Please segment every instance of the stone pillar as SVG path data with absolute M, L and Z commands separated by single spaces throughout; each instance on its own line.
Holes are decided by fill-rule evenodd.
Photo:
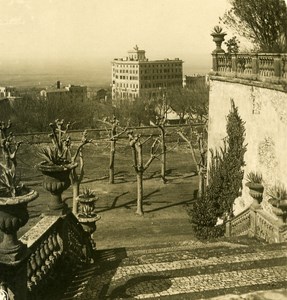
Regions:
M 232 72 L 236 73 L 237 71 L 237 55 L 236 54 L 232 54 L 232 59 L 231 57 L 232 63 Z
M 231 236 L 231 224 L 230 220 L 227 220 L 226 224 L 225 237 L 226 237 L 230 238 Z
M 256 222 L 257 212 L 257 208 L 251 205 L 250 208 L 250 227 L 249 231 L 248 236 L 252 237 L 256 236 Z
M 212 53 L 212 68 L 214 72 L 217 72 L 218 70 L 217 55 L 217 53 Z
M 258 57 L 256 53 L 253 57 L 252 55 L 252 74 L 257 75 L 259 75 L 259 66 Z
M 278 80 L 279 80 L 281 76 L 282 64 L 282 60 L 280 56 L 280 54 L 279 54 L 275 56 L 274 59 L 274 76 L 278 78 Z
M 9 300 L 27 300 L 27 266 L 28 254 L 27 256 L 28 251 L 26 251 L 25 256 L 20 260 L 16 262 L 11 262 L 9 263 L 0 261 L 0 295 L 8 295 Z

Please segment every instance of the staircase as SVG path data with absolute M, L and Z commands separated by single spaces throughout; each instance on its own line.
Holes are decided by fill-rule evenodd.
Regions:
M 287 290 L 283 289 L 287 286 L 287 243 L 275 244 L 264 244 L 245 237 L 235 239 L 209 243 L 194 241 L 148 246 L 141 248 L 125 248 L 98 250 L 95 264 L 84 267 L 75 275 L 71 275 L 67 281 L 56 291 L 47 294 L 47 299 L 84 299 L 88 300 L 97 299 L 101 300 L 106 299 L 204 299 L 216 297 L 220 299 L 243 299 L 241 295 L 248 293 L 257 293 L 257 299 L 287 299 Z M 268 293 L 268 298 L 264 298 L 264 294 Z

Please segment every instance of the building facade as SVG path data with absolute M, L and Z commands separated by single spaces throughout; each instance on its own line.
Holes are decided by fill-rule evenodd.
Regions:
M 61 82 L 57 80 L 56 86 L 55 88 L 51 88 L 40 91 L 40 95 L 48 100 L 71 100 L 81 102 L 85 102 L 87 99 L 87 86 L 67 85 L 69 86 L 62 87 Z
M 174 60 L 169 59 L 149 61 L 145 55 L 145 50 L 140 50 L 137 46 L 132 50 L 128 51 L 128 56 L 125 58 L 115 58 L 112 62 L 112 100 L 123 99 L 134 99 L 144 95 L 151 96 L 159 92 L 162 88 L 166 88 L 174 86 L 178 86 L 182 87 L 183 71 L 182 69 L 183 61 L 178 58 L 172 59 Z

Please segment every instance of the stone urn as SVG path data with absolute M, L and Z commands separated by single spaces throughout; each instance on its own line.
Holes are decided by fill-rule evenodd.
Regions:
M 251 182 L 247 182 L 246 185 L 249 189 L 249 195 L 253 198 L 253 202 L 252 206 L 256 207 L 260 206 L 261 203 L 263 198 L 263 194 L 264 188 L 262 184 L 260 183 Z
M 211 33 L 211 35 L 213 37 L 213 41 L 214 41 L 216 45 L 216 49 L 212 52 L 213 54 L 220 53 L 225 53 L 225 52 L 221 47 L 223 40 L 224 42 L 224 38 L 226 34 L 227 33 L 219 32 L 215 32 Z
M 4 235 L 3 239 L 0 245 L 0 260 L 6 262 L 15 262 L 20 260 L 22 256 L 25 251 L 26 247 L 23 243 L 18 240 L 17 235 L 17 231 L 27 223 L 29 218 L 27 207 L 27 203 L 34 200 L 38 197 L 38 193 L 30 188 L 23 187 L 19 196 L 11 197 L 0 197 L 0 229 Z
M 89 236 L 94 249 L 96 248 L 95 243 L 93 239 L 93 234 L 96 230 L 96 223 L 101 217 L 95 213 L 95 203 L 98 199 L 98 197 L 94 196 L 90 197 L 86 197 L 86 196 L 81 194 L 77 197 L 77 201 L 79 205 L 79 211 L 77 215 L 77 218 L 84 230 Z
M 71 170 L 77 167 L 77 163 L 72 164 L 58 165 L 50 164 L 45 161 L 37 165 L 37 169 L 43 173 L 44 177 L 43 182 L 43 186 L 46 190 L 50 192 L 51 196 L 48 206 L 51 213 L 57 213 L 61 214 L 67 212 L 67 206 L 62 200 L 62 193 L 71 185 L 70 176 Z
M 284 223 L 286 223 L 287 211 L 287 199 L 281 199 L 271 198 L 267 201 L 272 205 L 272 211 L 278 218 L 278 219 Z

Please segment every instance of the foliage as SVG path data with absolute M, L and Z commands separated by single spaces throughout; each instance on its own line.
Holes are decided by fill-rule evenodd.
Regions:
M 8 197 L 13 197 L 17 196 L 20 190 L 22 189 L 23 185 L 17 176 L 14 168 L 8 168 L 4 165 L 0 163 L 0 190 L 1 196 Z
M 227 137 L 223 147 L 219 149 L 221 150 L 211 151 L 211 156 L 208 177 L 208 184 L 205 195 L 201 199 L 197 199 L 192 214 L 192 221 L 194 225 L 194 229 L 197 236 L 204 238 L 208 238 L 218 234 L 223 234 L 223 230 L 215 226 L 217 222 L 218 218 L 223 218 L 224 222 L 228 218 L 233 216 L 233 204 L 236 198 L 240 195 L 242 187 L 243 173 L 242 167 L 245 165 L 244 160 L 244 155 L 246 151 L 246 145 L 244 145 L 245 131 L 244 124 L 238 113 L 238 110 L 233 101 L 231 99 L 231 109 L 229 114 L 227 117 Z
M 44 147 L 40 149 L 39 154 L 44 160 L 50 164 L 60 165 L 65 164 L 71 161 L 71 159 L 68 159 L 69 149 L 71 145 L 71 140 L 69 136 L 65 136 L 71 124 L 70 122 L 65 125 L 63 120 L 56 119 L 54 122 L 49 124 L 50 128 L 51 128 L 52 132 L 49 136 L 51 138 L 53 146 Z
M 276 184 L 270 188 L 269 188 L 267 192 L 268 196 L 269 196 L 273 199 L 279 200 L 283 200 L 287 199 L 287 191 L 285 186 L 281 183 L 278 183 Z
M 221 26 L 216 25 L 215 27 L 214 25 L 213 32 L 211 33 L 216 34 L 224 33 L 223 32 L 222 33 L 223 29 Z
M 196 120 L 202 121 L 207 119 L 208 112 L 209 90 L 207 85 L 203 82 L 196 82 L 193 86 L 184 88 L 178 87 L 174 87 L 166 89 L 166 99 L 167 105 L 171 107 L 179 116 L 180 120 L 180 123 L 184 123 L 184 117 L 188 115 L 189 119 L 193 121 L 198 121 Z
M 237 106 L 236 108 L 234 102 L 231 98 L 231 109 L 229 114 L 227 117 L 227 137 L 226 142 L 227 148 L 226 153 L 224 156 L 224 161 L 222 173 L 223 183 L 223 188 L 220 201 L 221 209 L 221 215 L 227 214 L 227 216 L 232 217 L 233 215 L 233 204 L 236 198 L 241 195 L 242 186 L 242 182 L 244 174 L 242 167 L 245 167 L 244 157 L 247 147 L 244 143 L 245 135 L 245 128 L 244 123 L 239 115 Z
M 41 148 L 40 148 L 39 152 L 39 156 L 48 162 L 57 165 L 59 165 L 64 164 L 69 162 L 64 158 L 64 156 L 63 158 L 59 152 L 58 148 L 49 146 Z
M 0 163 L 0 192 L 2 196 L 7 197 L 14 197 L 19 194 L 23 186 L 20 181 L 16 175 L 16 171 L 17 161 L 16 157 L 18 149 L 22 142 L 15 142 L 13 133 L 10 130 L 12 124 L 9 120 L 6 126 L 5 122 L 0 122 L 1 143 L 0 145 L 2 152 L 3 163 Z
M 231 7 L 224 15 L 221 19 L 225 25 L 234 30 L 235 32 L 251 41 L 261 52 L 285 52 L 287 49 L 287 8 L 284 0 L 229 0 Z
M 234 36 L 232 38 L 225 42 L 225 46 L 226 44 L 228 54 L 230 54 L 235 53 L 235 54 L 239 52 L 239 47 L 240 41 L 236 38 L 238 37 Z
M 81 194 L 82 198 L 92 198 L 96 197 L 96 195 L 95 191 L 91 190 L 93 189 L 88 188 L 84 188 Z
M 192 220 L 193 228 L 197 237 L 201 239 L 207 239 L 217 237 L 223 235 L 225 229 L 221 226 L 215 226 L 217 222 L 218 216 L 218 212 L 220 205 L 220 197 L 222 188 L 222 184 L 221 173 L 223 159 L 221 154 L 218 152 L 215 153 L 211 150 L 211 163 L 209 169 L 209 178 L 207 187 L 206 192 L 201 198 L 196 199 L 192 209 L 191 216 Z
M 125 100 L 118 100 L 114 109 L 114 114 L 121 124 L 129 124 L 132 126 L 136 126 L 149 125 L 150 120 L 154 120 L 156 115 L 155 110 L 155 103 L 152 99 L 147 96 L 142 96 L 132 101 L 127 99 Z
M 261 184 L 262 182 L 262 175 L 261 173 L 253 172 L 252 171 L 248 173 L 246 177 L 247 181 L 250 183 L 256 183 Z
M 14 124 L 15 123 L 14 131 L 19 133 L 26 132 L 44 132 L 46 129 L 46 125 L 56 119 L 70 119 L 74 121 L 73 126 L 74 129 L 90 128 L 94 127 L 93 120 L 97 115 L 107 115 L 106 111 L 112 112 L 112 106 L 107 104 L 99 104 L 96 106 L 90 101 L 81 102 L 76 98 L 71 99 L 67 96 L 63 96 L 59 99 L 47 99 L 39 96 L 40 91 L 31 91 L 29 90 L 21 95 L 21 98 L 17 98 L 13 102 L 5 101 L 1 102 L 0 119 L 1 119 L 7 122 L 10 118 Z

